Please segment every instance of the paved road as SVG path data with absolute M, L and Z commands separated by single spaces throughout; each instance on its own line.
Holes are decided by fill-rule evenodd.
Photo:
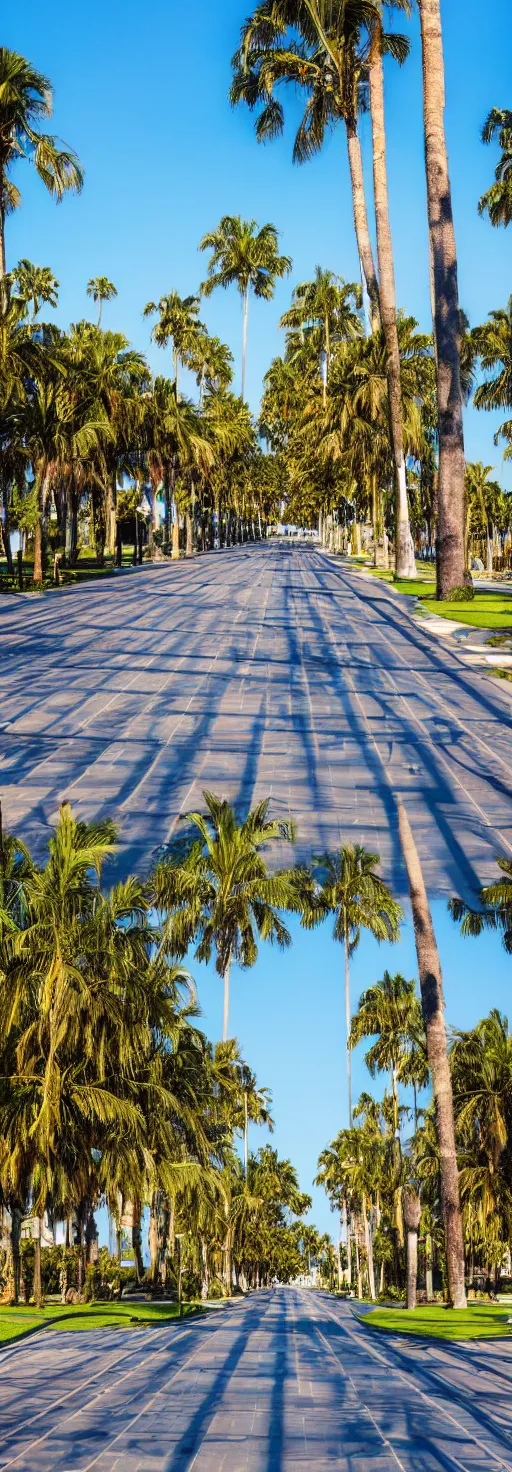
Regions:
M 493 853 L 512 854 L 512 785 L 511 696 L 418 631 L 384 587 L 355 578 L 311 547 L 259 544 L 171 565 L 164 564 L 35 600 L 3 599 L 0 610 L 0 788 L 6 821 L 41 850 L 61 800 L 68 797 L 82 816 L 113 814 L 121 824 L 124 868 L 147 865 L 151 851 L 171 835 L 179 813 L 199 804 L 205 785 L 245 804 L 271 792 L 276 810 L 298 819 L 300 854 L 336 845 L 342 835 L 380 850 L 387 875 L 401 892 L 403 882 L 391 792 L 400 792 L 408 805 L 431 893 L 466 893 L 493 873 Z
M 384 1338 L 359 1327 L 348 1307 L 324 1295 L 290 1288 L 257 1293 L 249 1299 L 182 1328 L 46 1333 L 0 1355 L 0 1472 L 140 1472 L 289 1472 L 300 1467 L 322 1472 L 484 1472 L 512 1468 L 512 1341 L 440 1344 Z

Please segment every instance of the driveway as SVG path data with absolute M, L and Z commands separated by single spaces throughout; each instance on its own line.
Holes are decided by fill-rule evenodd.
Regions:
M 358 1324 L 348 1306 L 317 1292 L 284 1288 L 256 1293 L 248 1299 L 180 1327 L 69 1333 L 49 1330 L 0 1356 L 0 1472 L 10 1467 L 18 1472 L 188 1472 L 289 1472 L 300 1467 L 318 1472 L 482 1472 L 512 1468 L 512 1342 L 505 1340 L 452 1344 L 392 1339 L 367 1331 Z
M 381 853 L 386 874 L 400 894 L 405 890 L 392 795 L 401 792 L 408 809 L 431 894 L 470 893 L 494 873 L 494 854 L 512 855 L 512 787 L 511 694 L 461 662 L 415 625 L 383 585 L 351 577 L 311 546 L 261 543 L 173 564 L 152 565 L 118 578 L 57 591 L 39 599 L 3 598 L 0 604 L 0 786 L 5 822 L 41 853 L 63 797 L 84 817 L 112 814 L 120 825 L 123 849 L 118 872 L 147 867 L 153 850 L 170 838 L 181 812 L 201 804 L 201 789 L 208 786 L 244 807 L 271 793 L 275 812 L 297 819 L 299 856 L 356 840 Z

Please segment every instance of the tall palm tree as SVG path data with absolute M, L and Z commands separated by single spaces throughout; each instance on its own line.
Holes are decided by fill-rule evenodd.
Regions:
M 211 251 L 207 279 L 200 287 L 202 294 L 209 296 L 218 287 L 226 288 L 235 283 L 242 299 L 243 315 L 242 346 L 242 375 L 241 396 L 245 401 L 245 388 L 248 312 L 250 289 L 258 299 L 271 300 L 274 294 L 276 280 L 282 278 L 290 272 L 292 265 L 291 258 L 278 252 L 278 232 L 274 225 L 268 223 L 258 229 L 256 220 L 244 220 L 239 216 L 222 216 L 216 229 L 205 234 L 200 242 L 199 249 Z
M 101 325 L 103 302 L 113 300 L 118 294 L 115 285 L 105 276 L 98 276 L 89 280 L 86 290 L 88 296 L 92 298 L 95 303 L 99 303 L 98 319 L 97 324 L 99 329 Z
M 466 464 L 466 559 L 469 564 L 469 547 L 471 532 L 476 522 L 480 524 L 486 539 L 486 573 L 491 577 L 493 572 L 493 533 L 499 501 L 503 494 L 498 482 L 489 480 L 493 466 L 484 466 L 482 462 L 474 462 Z
M 352 1123 L 351 1055 L 350 1046 L 351 1018 L 350 985 L 350 960 L 359 943 L 362 931 L 368 931 L 378 941 L 398 941 L 402 914 L 401 906 L 395 901 L 383 879 L 377 872 L 380 857 L 359 845 L 343 845 L 338 853 L 321 855 L 313 861 L 311 886 L 306 882 L 302 891 L 302 907 L 301 924 L 309 929 L 322 921 L 328 915 L 334 915 L 333 938 L 342 944 L 344 951 L 346 1063 L 349 1129 Z
M 159 299 L 158 303 L 148 302 L 143 311 L 143 316 L 150 316 L 157 312 L 160 318 L 152 329 L 151 336 L 158 346 L 165 348 L 171 341 L 174 379 L 178 393 L 178 374 L 180 364 L 186 364 L 197 349 L 198 343 L 205 330 L 198 317 L 200 304 L 199 297 L 191 295 L 181 299 L 177 291 L 173 290 Z
M 56 308 L 58 300 L 59 283 L 54 276 L 50 267 L 40 267 L 23 258 L 12 273 L 19 295 L 32 306 L 32 322 L 37 317 L 42 302 Z
M 322 354 L 323 402 L 325 407 L 332 344 L 341 339 L 351 339 L 362 335 L 362 324 L 357 310 L 361 304 L 361 290 L 356 284 L 346 282 L 332 272 L 316 266 L 314 280 L 298 284 L 293 290 L 292 305 L 281 317 L 279 326 L 288 330 L 290 343 L 295 339 L 302 342 L 304 337 L 320 339 Z
M 10 177 L 11 168 L 21 158 L 29 159 L 50 194 L 59 202 L 67 190 L 81 191 L 83 183 L 83 171 L 75 153 L 59 146 L 59 141 L 55 136 L 41 132 L 38 126 L 40 119 L 51 117 L 53 100 L 51 82 L 21 55 L 4 47 L 0 47 L 0 276 L 6 272 L 5 238 L 5 216 L 21 204 L 21 193 Z
M 463 1309 L 466 1305 L 464 1266 L 464 1251 L 455 1132 L 452 1084 L 447 1046 L 442 975 L 435 934 L 420 862 L 408 817 L 400 799 L 397 804 L 400 841 L 408 878 L 419 972 L 423 1016 L 425 1027 L 428 1060 L 436 1109 L 436 1127 L 441 1160 L 442 1201 L 444 1222 L 449 1293 L 453 1307 Z
M 465 570 L 464 505 L 464 483 L 465 465 L 460 364 L 461 328 L 457 275 L 457 259 L 444 120 L 445 84 L 440 0 L 419 0 L 423 67 L 423 102 L 428 221 L 432 277 L 438 419 L 439 464 L 437 542 L 437 597 L 444 600 L 471 580 Z
M 399 1142 L 399 1108 L 398 1083 L 401 1076 L 401 1065 L 406 1060 L 413 1031 L 418 1024 L 420 1011 L 414 981 L 407 981 L 399 972 L 393 977 L 386 969 L 383 978 L 365 990 L 360 997 L 357 1010 L 352 1019 L 349 1046 L 354 1047 L 365 1037 L 375 1036 L 376 1040 L 365 1055 L 365 1062 L 372 1077 L 383 1070 L 390 1070 L 394 1137 Z
M 480 198 L 478 208 L 480 214 L 487 212 L 492 225 L 497 226 L 502 225 L 506 227 L 512 220 L 512 110 L 493 108 L 487 118 L 482 131 L 483 142 L 487 144 L 493 141 L 496 135 L 502 154 L 495 171 L 495 182 Z
M 252 109 L 260 107 L 256 123 L 256 135 L 259 142 L 274 137 L 284 130 L 284 109 L 273 93 L 280 84 L 292 83 L 307 98 L 304 114 L 296 134 L 293 154 L 294 162 L 301 163 L 312 157 L 322 146 L 327 132 L 342 121 L 345 125 L 351 182 L 354 223 L 359 257 L 365 285 L 369 295 L 372 327 L 379 325 L 379 289 L 369 228 L 360 138 L 358 130 L 358 109 L 366 106 L 367 64 L 365 42 L 367 21 L 377 15 L 373 0 L 346 0 L 343 5 L 337 4 L 323 24 L 323 7 L 314 0 L 263 0 L 242 27 L 240 45 L 232 60 L 234 75 L 229 97 L 234 105 L 243 101 Z
M 257 959 L 259 939 L 277 943 L 282 948 L 291 944 L 290 935 L 278 911 L 296 907 L 291 871 L 285 870 L 269 871 L 261 850 L 270 844 L 291 842 L 295 836 L 291 821 L 269 818 L 269 800 L 259 803 L 240 823 L 230 803 L 205 790 L 206 814 L 191 811 L 183 817 L 198 832 L 199 838 L 191 843 L 184 857 L 182 842 L 157 864 L 154 873 L 155 896 L 159 909 L 165 911 L 164 935 L 171 953 L 184 956 L 192 943 L 196 945 L 195 958 L 207 962 L 214 953 L 216 969 L 223 980 L 224 994 L 223 1019 L 223 1042 L 229 1038 L 230 969 L 234 962 L 245 968 L 251 967 Z

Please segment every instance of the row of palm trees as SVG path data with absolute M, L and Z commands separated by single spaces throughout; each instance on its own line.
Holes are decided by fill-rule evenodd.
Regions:
M 267 800 L 240 819 L 227 801 L 204 792 L 205 810 L 187 813 L 180 833 L 159 854 L 145 884 L 134 876 L 104 895 L 99 882 L 117 839 L 112 823 L 78 823 L 65 803 L 50 843 L 48 863 L 38 868 L 18 839 L 1 839 L 1 1033 L 4 1050 L 0 1094 L 2 1198 L 13 1223 L 12 1263 L 16 1290 L 16 1234 L 30 1201 L 35 1215 L 76 1216 L 80 1247 L 89 1240 L 88 1219 L 100 1196 L 118 1216 L 121 1203 L 130 1201 L 137 1245 L 143 1202 L 149 1203 L 153 1281 L 157 1280 L 177 1215 L 195 1246 L 204 1240 L 205 1270 L 209 1260 L 205 1220 L 223 1224 L 225 1289 L 231 1286 L 233 1254 L 238 1279 L 262 1281 L 263 1264 L 251 1265 L 234 1219 L 257 1234 L 260 1206 L 246 1139 L 249 1120 L 268 1122 L 268 1096 L 259 1088 L 229 1036 L 229 988 L 233 964 L 247 970 L 256 962 L 260 940 L 287 947 L 292 939 L 284 918 L 294 912 L 308 929 L 331 917 L 344 953 L 349 1133 L 354 1129 L 349 1058 L 354 1039 L 375 1029 L 375 997 L 363 997 L 358 1022 L 351 1024 L 350 958 L 366 930 L 379 940 L 398 940 L 402 911 L 378 871 L 378 856 L 351 845 L 298 868 L 277 863 L 295 836 L 292 822 L 271 817 Z M 411 900 L 419 968 L 421 1011 L 408 983 L 393 1001 L 394 1028 L 408 1033 L 408 1080 L 420 1087 L 430 1075 L 440 1173 L 449 1299 L 458 1308 L 465 1302 L 464 1257 L 455 1120 L 439 958 L 419 861 L 405 808 L 399 801 L 397 817 Z M 197 962 L 213 960 L 224 989 L 223 1040 L 213 1052 L 194 1025 L 195 997 L 184 959 L 192 952 Z M 453 916 L 472 932 L 487 923 L 502 927 L 506 943 L 512 930 L 511 878 L 504 860 L 501 888 L 483 892 L 476 913 L 453 900 Z M 398 1159 L 400 1114 L 397 1083 L 403 1063 L 389 1041 L 370 1055 L 370 1066 L 390 1065 L 392 1132 Z M 233 1156 L 233 1128 L 244 1134 L 244 1167 Z M 293 1197 L 280 1203 L 300 1216 L 297 1178 Z
M 340 1213 L 347 1257 L 339 1279 L 371 1298 L 406 1291 L 408 1309 L 415 1308 L 420 1264 L 426 1301 L 447 1287 L 448 1273 L 443 1226 L 440 1148 L 434 1105 L 418 1108 L 418 1091 L 430 1083 L 422 1014 L 414 981 L 387 973 L 363 993 L 351 1024 L 350 1047 L 371 1038 L 365 1061 L 372 1077 L 386 1072 L 390 1082 L 381 1101 L 364 1091 L 354 1110 L 354 1126 L 341 1130 L 319 1157 L 317 1181 L 326 1190 L 333 1209 Z M 512 1039 L 506 1018 L 494 1009 L 472 1029 L 452 1031 L 449 1049 L 467 1280 L 472 1290 L 496 1288 L 501 1275 L 509 1276 L 512 1229 Z M 403 1103 L 402 1088 L 414 1089 L 414 1111 Z M 418 1265 L 418 1236 L 422 1261 Z
M 94 1210 L 105 1201 L 121 1236 L 124 1223 L 131 1231 L 137 1276 L 144 1275 L 141 1228 L 144 1207 L 149 1211 L 149 1283 L 157 1290 L 185 1270 L 200 1295 L 297 1276 L 303 1269 L 300 1219 L 312 1203 L 300 1190 L 294 1167 L 268 1145 L 253 1156 L 247 1143 L 250 1123 L 273 1127 L 270 1094 L 260 1086 L 232 1038 L 212 1048 L 198 1025 L 198 1003 L 184 955 L 192 941 L 199 959 L 215 951 L 218 970 L 255 961 L 258 935 L 284 943 L 287 935 L 273 905 L 283 897 L 279 881 L 267 873 L 259 858 L 260 845 L 280 829 L 267 820 L 265 805 L 236 826 L 230 808 L 209 796 L 206 815 L 191 815 L 184 845 L 162 856 L 146 883 L 135 876 L 103 889 L 105 867 L 116 851 L 117 834 L 112 822 L 82 823 L 65 803 L 49 841 L 47 862 L 36 864 L 19 838 L 2 833 L 0 850 L 0 1204 L 7 1217 L 9 1244 L 2 1268 L 3 1296 L 18 1300 L 20 1289 L 20 1239 L 24 1221 L 67 1222 L 67 1247 L 76 1244 L 79 1293 L 95 1241 Z M 35 1233 L 34 1295 L 42 1297 L 41 1231 Z M 216 844 L 200 838 L 216 830 Z M 242 1159 L 236 1147 L 237 1136 L 243 1143 Z
M 13 576 L 11 529 L 19 529 L 33 550 L 33 582 L 42 584 L 48 566 L 50 547 L 68 569 L 76 566 L 82 542 L 103 565 L 106 556 L 121 558 L 121 539 L 137 541 L 137 524 L 153 557 L 158 544 L 174 555 L 263 535 L 267 521 L 275 519 L 278 496 L 273 463 L 266 464 L 247 405 L 231 392 L 230 350 L 194 323 L 191 304 L 174 293 L 161 305 L 156 341 L 173 342 L 174 378 L 151 374 L 144 355 L 132 348 L 125 335 L 82 320 L 65 331 L 38 319 L 41 306 L 56 299 L 58 284 L 50 271 L 25 261 L 0 281 L 0 480 L 3 548 L 9 576 Z M 194 369 L 200 389 L 199 406 L 180 394 L 177 382 L 178 364 L 184 362 Z M 89 283 L 100 305 L 112 295 L 112 282 Z
M 409 52 L 409 38 L 385 29 L 382 0 L 262 0 L 242 26 L 239 46 L 234 56 L 231 101 L 256 111 L 256 137 L 263 142 L 283 132 L 286 112 L 279 93 L 292 85 L 304 100 L 304 112 L 295 136 L 293 159 L 300 164 L 316 154 L 333 128 L 343 125 L 347 141 L 355 231 L 363 283 L 368 295 L 371 332 L 381 335 L 381 369 L 386 385 L 386 435 L 394 502 L 395 569 L 400 578 L 414 574 L 406 477 L 408 427 L 388 199 L 383 63 L 384 54 L 403 64 Z M 456 250 L 444 122 L 445 85 L 440 0 L 419 0 L 422 54 L 424 133 L 434 352 L 430 432 L 435 444 L 438 597 L 462 597 L 470 582 L 465 555 L 465 469 L 462 412 L 464 393 L 464 318 L 459 306 Z M 483 130 L 485 142 L 497 135 L 503 152 L 491 190 L 480 200 L 480 210 L 488 209 L 492 224 L 507 224 L 510 219 L 510 112 L 493 109 Z M 359 114 L 369 109 L 371 120 L 377 263 L 373 253 L 359 131 Z M 351 456 L 344 454 L 347 479 L 354 478 Z M 339 412 L 333 415 L 335 433 L 343 429 Z M 407 14 L 409 7 L 397 1 L 395 8 Z M 354 477 L 360 485 L 361 474 L 358 466 Z
M 392 452 L 389 428 L 386 346 L 382 330 L 365 337 L 360 305 L 361 288 L 318 266 L 313 280 L 298 285 L 280 324 L 287 334 L 284 354 L 274 360 L 266 375 L 261 410 L 261 429 L 280 466 L 289 521 L 312 525 L 318 520 L 321 533 L 331 547 L 361 553 L 361 523 L 372 523 L 374 559 L 388 566 L 388 535 L 396 530 Z M 431 336 L 419 332 L 416 321 L 399 312 L 396 319 L 399 345 L 403 438 L 408 462 L 407 484 L 413 547 L 416 555 L 430 556 L 435 543 L 439 511 L 439 483 L 436 440 L 435 358 Z M 465 325 L 462 362 L 464 398 L 481 410 L 505 409 L 512 404 L 512 300 L 506 308 L 490 312 L 487 322 L 472 329 Z M 512 545 L 511 502 L 493 475 L 493 467 L 477 463 L 466 464 L 464 495 L 464 558 L 468 575 L 474 555 L 481 556 L 488 571 L 510 559 Z M 505 420 L 496 431 L 495 442 L 509 442 L 512 434 L 511 421 Z

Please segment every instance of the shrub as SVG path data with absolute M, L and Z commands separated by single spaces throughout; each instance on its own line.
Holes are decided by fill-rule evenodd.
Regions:
M 472 583 L 468 583 L 454 588 L 446 595 L 445 601 L 449 602 L 458 603 L 468 602 L 473 600 L 475 596 L 475 590 Z
M 210 1283 L 208 1295 L 208 1298 L 215 1300 L 223 1298 L 226 1296 L 225 1287 L 220 1281 L 219 1279 L 215 1278 Z

